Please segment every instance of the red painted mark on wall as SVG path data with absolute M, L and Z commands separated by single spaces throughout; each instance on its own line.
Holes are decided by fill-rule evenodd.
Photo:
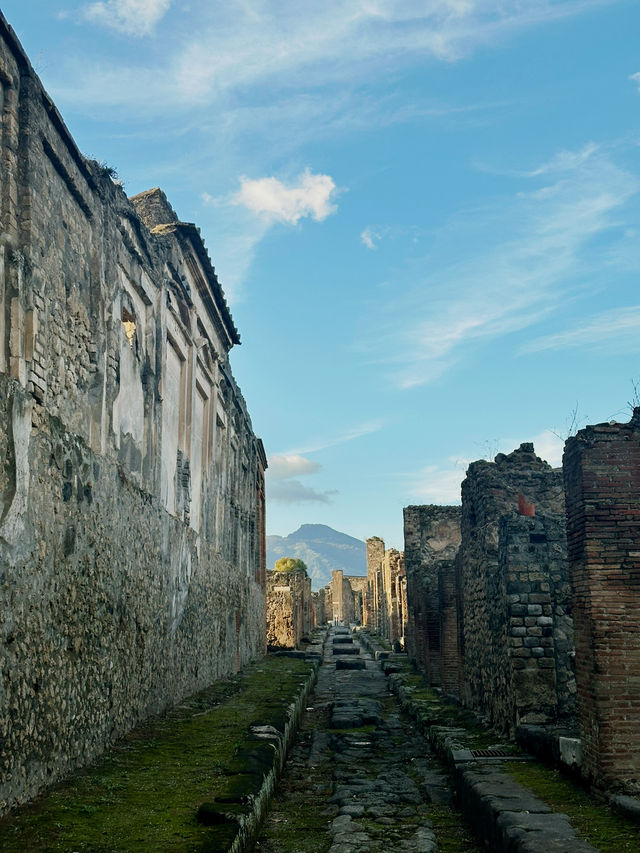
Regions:
M 535 508 L 534 504 L 530 503 L 526 500 L 522 494 L 518 494 L 518 513 L 523 516 L 534 517 L 535 515 Z

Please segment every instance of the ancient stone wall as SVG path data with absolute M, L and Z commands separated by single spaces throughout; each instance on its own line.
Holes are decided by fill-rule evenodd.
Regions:
M 240 340 L 196 226 L 180 222 L 159 189 L 129 201 L 106 169 L 82 157 L 5 20 L 0 17 L 0 459 L 0 610 L 0 737 L 3 741 L 0 798 L 5 806 L 24 800 L 79 765 L 85 764 L 142 718 L 203 687 L 264 650 L 264 449 L 253 433 L 246 407 L 229 369 L 228 352 Z
M 290 572 L 276 571 L 267 571 L 267 599 L 266 603 L 267 619 L 267 647 L 277 649 L 290 649 L 299 648 L 303 639 L 307 637 L 315 624 L 315 614 L 312 601 L 311 580 L 304 569 Z
M 458 639 L 454 561 L 460 542 L 460 506 L 408 506 L 404 510 L 405 559 L 408 609 L 407 651 L 425 673 L 431 684 L 442 687 L 450 693 L 458 694 L 460 662 Z
M 640 410 L 636 408 L 629 424 L 601 424 L 583 429 L 566 443 L 564 459 L 570 573 L 574 604 L 576 667 L 584 773 L 598 784 L 622 787 L 629 793 L 640 794 L 640 649 L 640 449 Z
M 536 456 L 532 444 L 524 444 L 510 455 L 499 454 L 493 463 L 482 460 L 471 464 L 462 486 L 462 537 L 460 553 L 460 591 L 464 638 L 464 701 L 489 717 L 490 721 L 511 727 L 521 722 L 546 722 L 571 711 L 572 693 L 571 649 L 573 644 L 563 526 L 564 499 L 561 474 Z

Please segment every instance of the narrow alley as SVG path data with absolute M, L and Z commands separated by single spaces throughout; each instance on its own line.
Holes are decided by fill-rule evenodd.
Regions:
M 441 838 L 447 836 L 447 850 L 471 853 L 481 850 L 454 804 L 447 775 L 408 716 L 399 710 L 397 699 L 389 693 L 387 679 L 379 663 L 348 628 L 333 627 L 323 648 L 323 660 L 314 694 L 310 698 L 297 742 L 286 765 L 282 781 L 255 849 L 264 853 L 281 853 L 288 850 L 306 853 L 372 853 L 376 851 L 408 851 L 426 853 L 442 849 Z

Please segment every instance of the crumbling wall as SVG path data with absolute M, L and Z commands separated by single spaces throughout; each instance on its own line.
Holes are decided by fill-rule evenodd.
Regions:
M 408 506 L 404 510 L 405 559 L 408 609 L 407 651 L 425 673 L 431 684 L 439 686 L 454 694 L 458 693 L 460 661 L 458 639 L 454 561 L 460 542 L 460 506 Z
M 155 189 L 130 202 L 105 168 L 82 157 L 5 20 L 0 16 L 0 439 L 0 649 L 0 733 L 3 743 L 0 771 L 0 803 L 8 805 L 25 800 L 72 769 L 87 762 L 144 717 L 205 686 L 264 650 L 264 454 L 228 365 L 228 351 L 240 340 L 200 235 L 194 225 L 179 222 L 163 194 Z
M 536 456 L 532 444 L 525 444 L 509 455 L 499 454 L 493 463 L 481 460 L 470 465 L 462 487 L 462 537 L 460 553 L 461 606 L 464 636 L 464 700 L 489 717 L 490 721 L 511 727 L 520 722 L 546 722 L 571 711 L 571 652 L 562 650 L 572 646 L 571 616 L 567 593 L 566 549 L 562 523 L 564 503 L 561 473 Z
M 629 424 L 601 424 L 583 429 L 565 444 L 564 466 L 570 570 L 574 607 L 577 687 L 584 774 L 598 784 L 620 787 L 633 794 L 640 793 L 640 633 L 640 411 L 636 408 Z
M 315 616 L 312 603 L 311 582 L 305 570 L 285 572 L 272 570 L 267 572 L 267 598 L 266 602 L 267 624 L 267 647 L 290 649 L 299 648 L 303 639 L 308 636 L 314 625 Z

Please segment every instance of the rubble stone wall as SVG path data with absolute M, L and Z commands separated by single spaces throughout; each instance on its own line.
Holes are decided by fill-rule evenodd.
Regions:
M 562 474 L 537 457 L 531 444 L 525 444 L 509 455 L 499 454 L 493 463 L 481 460 L 470 465 L 462 487 L 462 539 L 460 553 L 461 604 L 464 638 L 464 701 L 494 722 L 512 727 L 520 722 L 542 722 L 556 718 L 562 707 L 569 708 L 570 652 L 561 651 L 570 633 L 571 619 L 567 599 L 565 551 L 562 530 L 564 507 Z M 561 689 L 564 697 L 561 702 L 556 691 L 556 678 L 565 680 Z
M 105 168 L 82 157 L 9 26 L 0 14 L 0 403 L 0 739 L 0 801 L 4 807 L 24 800 L 98 754 L 140 720 L 230 672 L 264 650 L 264 454 L 228 365 L 228 351 L 240 340 L 201 237 L 193 224 L 181 223 L 159 189 L 129 200 Z
M 570 573 L 574 602 L 576 673 L 584 773 L 598 784 L 620 787 L 633 794 L 640 794 L 640 630 L 640 410 L 636 408 L 629 424 L 601 424 L 583 429 L 566 443 L 564 460 Z

